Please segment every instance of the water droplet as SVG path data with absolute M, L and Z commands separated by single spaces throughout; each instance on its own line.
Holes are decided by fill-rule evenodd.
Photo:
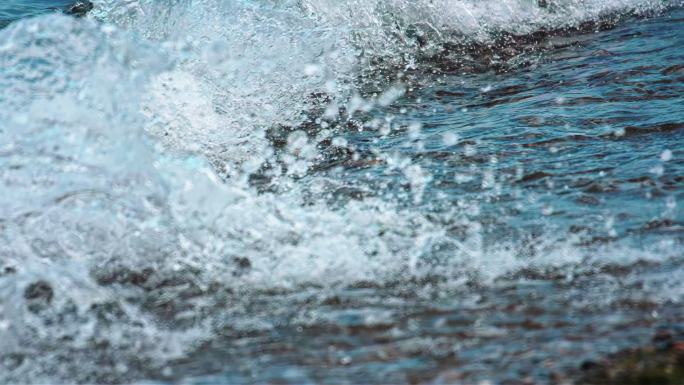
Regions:
M 314 64 L 307 64 L 304 68 L 304 74 L 307 76 L 313 76 L 322 73 L 322 68 L 320 65 Z
M 664 173 L 664 168 L 662 165 L 658 165 L 648 170 L 652 173 L 658 176 L 662 176 Z
M 348 143 L 348 142 L 345 138 L 341 137 L 335 137 L 332 141 L 332 145 L 338 147 L 346 147 Z
M 666 199 L 666 207 L 671 210 L 674 210 L 677 206 L 677 202 L 674 196 L 668 196 Z
M 415 123 L 410 124 L 408 128 L 409 136 L 410 139 L 414 140 L 420 137 L 422 126 L 420 123 L 415 122 Z
M 443 133 L 442 140 L 445 146 L 451 146 L 456 145 L 459 141 L 459 136 L 453 133 L 449 132 L 444 134 Z
M 465 156 L 471 157 L 477 154 L 477 150 L 475 146 L 471 145 L 467 145 L 465 146 L 464 147 L 464 152 Z

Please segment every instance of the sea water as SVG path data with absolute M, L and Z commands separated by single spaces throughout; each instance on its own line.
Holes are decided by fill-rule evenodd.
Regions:
M 684 11 L 678 1 L 636 0 L 479 1 L 331 0 L 242 1 L 192 0 L 98 0 L 88 16 L 78 19 L 61 14 L 70 2 L 11 0 L 0 9 L 0 122 L 0 383 L 91 383 L 100 382 L 203 383 L 562 383 L 582 362 L 645 343 L 660 329 L 684 330 Z

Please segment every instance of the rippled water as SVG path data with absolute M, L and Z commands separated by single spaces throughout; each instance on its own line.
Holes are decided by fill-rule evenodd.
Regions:
M 0 60 L 0 364 L 0 383 L 146 382 L 229 383 L 566 383 L 583 361 L 646 343 L 659 327 L 684 331 L 684 209 L 684 10 L 679 2 L 623 0 L 558 0 L 541 7 L 535 1 L 214 1 L 100 0 L 87 18 L 77 19 L 53 13 L 67 3 L 13 0 L 0 7 Z
M 41 15 L 51 11 L 62 10 L 74 2 L 67 0 L 4 0 L 2 4 L 0 4 L 0 27 L 3 27 L 13 21 L 33 16 Z

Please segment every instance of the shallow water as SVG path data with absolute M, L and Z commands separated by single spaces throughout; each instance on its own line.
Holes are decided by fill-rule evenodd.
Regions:
M 33 16 L 41 15 L 52 11 L 61 10 L 73 3 L 68 0 L 33 0 L 29 1 L 25 0 L 5 0 L 0 6 L 0 27 L 3 27 L 13 21 Z
M 684 12 L 680 3 L 655 1 L 557 1 L 544 8 L 531 1 L 254 1 L 101 1 L 85 20 L 53 14 L 64 3 L 21 1 L 0 6 L 0 19 L 12 23 L 0 32 L 0 127 L 0 338 L 0 383 L 146 382 L 161 383 L 563 383 L 587 360 L 646 343 L 660 327 L 683 332 L 684 256 Z

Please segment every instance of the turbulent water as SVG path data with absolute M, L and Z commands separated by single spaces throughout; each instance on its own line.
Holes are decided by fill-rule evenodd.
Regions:
M 582 361 L 645 343 L 659 327 L 684 331 L 684 11 L 680 2 L 651 0 L 411 0 L 172 0 L 98 0 L 88 16 L 74 19 L 61 13 L 70 2 L 9 0 L 0 9 L 0 107 L 0 383 L 110 383 L 114 382 L 191 383 L 565 383 Z

